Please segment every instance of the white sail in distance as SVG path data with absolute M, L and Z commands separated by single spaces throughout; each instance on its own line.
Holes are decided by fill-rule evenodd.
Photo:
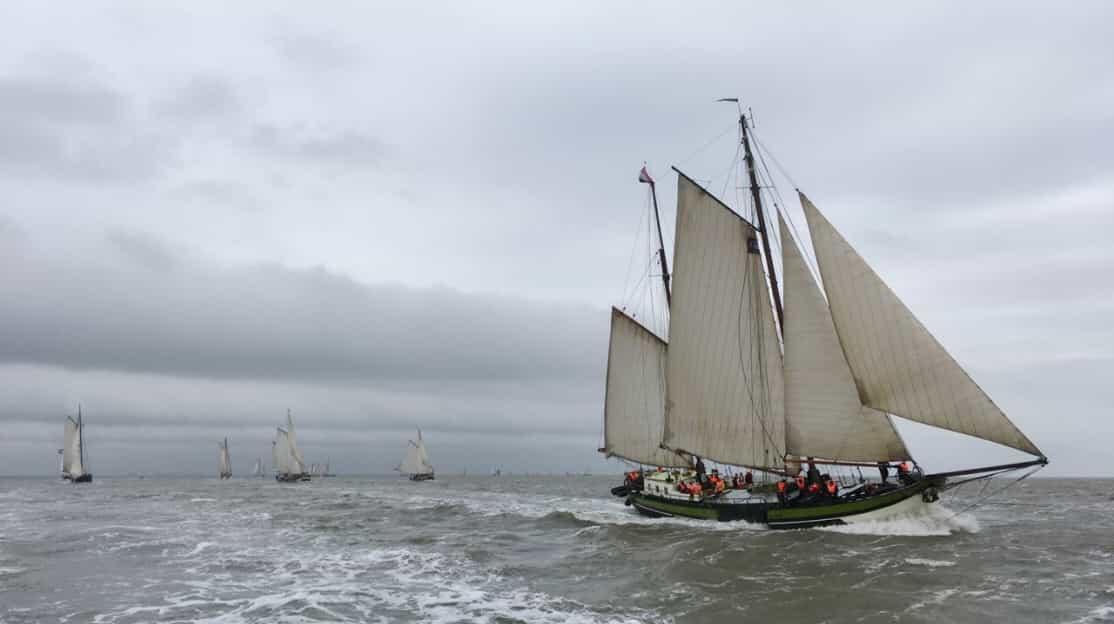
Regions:
M 221 476 L 231 476 L 231 466 L 227 438 L 223 439 L 225 440 L 218 442 L 218 474 Z
M 622 311 L 612 308 L 611 331 L 608 357 L 604 417 L 604 453 L 609 457 L 614 456 L 643 464 L 661 466 L 687 466 L 689 462 L 683 457 L 661 448 L 665 415 L 665 371 L 667 347 L 665 342 Z
M 888 413 L 936 427 L 970 435 L 1042 457 L 1042 453 L 1003 413 L 819 211 L 805 195 L 800 195 L 831 314 L 863 404 Z
M 291 413 L 288 409 L 287 420 L 286 438 L 288 447 L 288 451 L 293 463 L 291 473 L 300 474 L 306 473 L 306 465 L 304 460 L 297 447 L 295 432 Z
M 258 476 L 263 476 L 263 467 L 261 458 L 257 458 L 257 461 L 256 461 L 252 471 L 253 476 L 260 477 Z
M 786 439 L 787 452 L 792 455 L 841 460 L 870 461 L 896 461 L 909 459 L 910 455 L 887 414 L 862 405 L 826 302 L 780 212 L 778 216 L 782 253 L 782 269 L 785 317 L 784 334 L 784 360 Z
M 408 474 L 428 474 L 434 472 L 419 429 L 417 441 L 409 440 L 407 451 L 403 461 L 398 468 L 400 472 Z
M 286 475 L 291 474 L 301 474 L 302 470 L 291 452 L 291 442 L 288 432 L 279 427 L 276 431 L 276 438 L 273 448 L 276 472 Z
M 755 228 L 681 173 L 678 184 L 677 218 L 668 353 L 666 361 L 666 403 L 663 445 L 672 450 L 682 451 L 723 463 L 756 467 L 780 466 L 785 452 L 785 426 L 780 345 Z
M 74 478 L 84 475 L 84 468 L 82 462 L 82 450 L 81 429 L 77 421 L 71 417 L 67 417 L 64 427 L 64 437 L 62 471 L 64 475 Z

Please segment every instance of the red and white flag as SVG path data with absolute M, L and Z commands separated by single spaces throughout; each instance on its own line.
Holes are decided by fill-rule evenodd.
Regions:
M 641 183 L 654 184 L 654 182 L 647 170 L 645 166 L 641 169 L 638 180 Z

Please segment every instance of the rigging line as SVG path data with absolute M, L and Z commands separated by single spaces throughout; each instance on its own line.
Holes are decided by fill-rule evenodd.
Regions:
M 724 174 L 724 184 L 720 196 L 725 198 L 728 185 L 734 178 L 737 187 L 738 166 L 742 145 L 737 145 L 735 154 L 729 169 Z M 735 177 L 731 178 L 733 174 Z
M 753 379 L 744 379 L 744 386 L 747 391 L 748 399 L 751 406 L 751 431 L 760 430 L 763 437 L 770 447 L 777 451 L 781 450 L 774 440 L 766 425 L 765 420 L 759 417 L 759 402 L 756 398 L 753 385 L 749 383 Z M 745 375 L 747 371 L 753 372 L 756 366 L 755 359 L 755 349 L 748 349 L 749 362 L 744 362 L 744 345 L 742 344 L 744 332 L 740 331 L 737 345 L 740 365 Z M 748 290 L 751 279 L 751 270 L 746 270 L 744 274 L 743 283 L 740 290 L 740 302 L 737 315 L 737 326 L 741 329 L 744 325 L 742 317 L 744 295 Z M 764 348 L 764 341 L 760 338 L 756 341 L 759 361 L 757 364 L 765 391 L 764 399 L 769 400 L 769 386 L 765 374 L 761 353 Z M 746 328 L 753 342 L 755 335 L 761 333 L 761 321 L 751 314 Z M 750 288 L 751 296 L 751 304 L 755 303 L 754 299 L 760 296 L 756 288 Z M 752 439 L 752 452 L 756 443 L 755 435 Z M 769 406 L 767 402 L 764 412 L 768 412 Z M 757 309 L 753 304 L 751 309 Z M 749 363 L 750 367 L 745 366 Z
M 763 145 L 760 149 L 756 149 L 762 168 L 759 172 L 765 171 L 765 175 L 769 183 L 769 187 L 772 191 L 772 201 L 789 224 L 792 233 L 799 242 L 803 243 L 804 239 L 785 207 L 785 203 L 765 161 L 764 154 L 766 150 Z M 818 266 L 809 255 L 803 252 L 804 248 L 801 244 L 802 256 L 818 285 L 822 283 Z M 782 169 L 782 173 L 796 189 L 796 185 Z
M 1043 468 L 1045 465 L 1038 465 L 1016 479 L 1008 483 L 1003 487 L 993 492 L 982 499 L 976 501 L 954 513 L 953 516 L 963 513 L 979 506 L 985 503 L 991 498 L 1000 494 Z M 989 475 L 981 478 L 988 479 L 995 475 Z M 997 474 L 1003 474 L 1011 471 L 1007 470 Z M 966 481 L 960 483 L 966 483 Z
M 780 162 L 762 143 L 752 128 L 751 129 L 750 135 L 754 140 L 754 142 L 760 146 L 765 151 L 769 152 L 771 160 L 775 163 L 775 165 L 783 176 L 791 183 L 796 190 L 799 187 Z
M 647 218 L 650 209 L 647 206 L 640 215 L 640 220 L 636 229 L 636 234 L 632 243 L 632 247 L 628 263 L 627 273 L 623 284 L 624 288 L 621 301 L 626 304 L 628 297 L 633 296 L 633 292 L 628 289 L 631 283 L 631 272 L 633 268 L 634 259 L 637 252 L 639 240 L 639 234 L 642 229 L 642 219 Z M 650 200 L 649 195 L 647 191 L 646 203 L 648 204 Z
M 719 140 L 729 132 L 737 128 L 737 122 L 733 121 L 730 125 L 712 139 L 708 141 L 696 150 L 678 162 L 678 166 L 684 164 Z

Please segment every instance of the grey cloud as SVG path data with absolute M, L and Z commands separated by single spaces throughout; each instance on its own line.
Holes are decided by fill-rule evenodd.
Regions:
M 195 76 L 182 86 L 169 94 L 156 107 L 159 113 L 176 120 L 187 121 L 221 120 L 242 112 L 243 106 L 233 86 L 226 81 L 210 76 Z
M 32 123 L 97 125 L 115 125 L 124 119 L 128 111 L 128 103 L 122 94 L 102 85 L 75 83 L 65 80 L 49 80 L 38 78 L 0 77 L 0 122 L 25 124 Z
M 323 269 L 293 270 L 274 265 L 222 270 L 190 264 L 172 272 L 148 270 L 175 267 L 173 255 L 141 236 L 113 233 L 111 244 L 138 266 L 115 267 L 93 261 L 71 262 L 26 254 L 0 275 L 0 286 L 10 302 L 0 312 L 0 357 L 7 362 L 215 377 L 310 379 L 523 379 L 549 377 L 582 378 L 593 376 L 605 343 L 604 311 L 580 306 L 539 304 L 509 297 L 465 294 L 448 288 L 416 289 L 398 285 L 363 285 Z
M 332 131 L 311 129 L 303 126 L 289 126 L 261 125 L 256 127 L 250 138 L 250 142 L 260 153 L 315 164 L 361 167 L 380 165 L 391 152 L 391 147 L 380 139 L 360 131 Z
M 300 69 L 313 72 L 330 71 L 349 68 L 357 64 L 360 56 L 356 49 L 340 42 L 334 37 L 303 32 L 293 32 L 288 30 L 279 35 L 273 36 L 271 41 L 281 60 Z

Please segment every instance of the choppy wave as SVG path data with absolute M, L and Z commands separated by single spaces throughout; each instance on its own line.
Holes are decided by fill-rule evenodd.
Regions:
M 890 536 L 924 537 L 931 536 L 942 536 L 959 533 L 976 533 L 982 530 L 976 516 L 965 513 L 956 513 L 939 503 L 920 508 L 917 512 L 895 516 L 877 521 L 858 522 L 851 524 L 824 527 L 818 530 L 848 534 Z

